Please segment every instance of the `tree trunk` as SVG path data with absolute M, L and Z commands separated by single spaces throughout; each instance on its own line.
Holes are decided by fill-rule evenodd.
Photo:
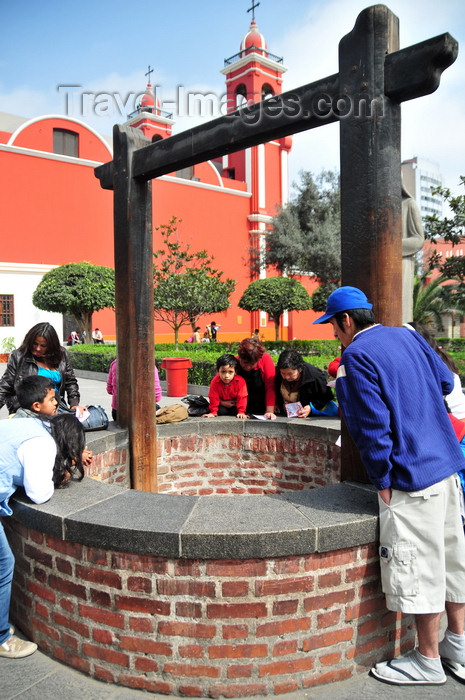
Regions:
M 73 314 L 73 318 L 75 319 L 76 323 L 76 330 L 79 334 L 82 339 L 84 344 L 92 344 L 92 312 L 84 312 L 84 311 L 78 314 Z
M 279 313 L 278 315 L 272 316 L 273 321 L 275 325 L 275 341 L 279 341 L 280 340 L 279 336 L 280 326 L 280 319 L 281 315 Z

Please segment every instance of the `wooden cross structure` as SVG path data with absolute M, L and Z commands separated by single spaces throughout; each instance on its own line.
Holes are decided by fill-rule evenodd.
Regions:
M 113 134 L 114 160 L 94 169 L 102 187 L 114 190 L 114 234 L 116 293 L 115 297 L 118 362 L 118 422 L 129 431 L 132 488 L 156 492 L 156 431 L 154 385 L 152 179 L 239 150 L 338 121 L 340 128 L 341 228 L 342 284 L 361 287 L 373 303 L 377 320 L 387 325 L 401 325 L 402 251 L 400 132 L 402 102 L 430 94 L 438 88 L 442 72 L 455 61 L 458 51 L 458 43 L 447 33 L 400 50 L 398 18 L 384 5 L 375 5 L 360 12 L 352 31 L 340 40 L 338 73 L 236 111 L 173 136 L 152 143 L 137 130 L 125 125 L 115 125 Z M 365 479 L 343 431 L 342 455 L 343 477 Z

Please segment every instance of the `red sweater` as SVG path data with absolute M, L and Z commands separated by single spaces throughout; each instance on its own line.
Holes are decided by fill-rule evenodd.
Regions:
M 215 375 L 210 384 L 209 394 L 210 408 L 210 413 L 216 415 L 220 404 L 220 400 L 231 400 L 235 401 L 238 413 L 245 413 L 247 404 L 247 395 L 248 397 L 246 382 L 242 377 L 235 375 L 230 384 L 224 384 L 218 374 Z

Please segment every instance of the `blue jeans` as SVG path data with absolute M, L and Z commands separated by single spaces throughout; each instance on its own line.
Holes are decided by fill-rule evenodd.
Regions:
M 0 518 L 0 645 L 4 643 L 10 637 L 9 626 L 9 612 L 11 596 L 11 591 L 15 560 L 7 539 L 2 523 Z

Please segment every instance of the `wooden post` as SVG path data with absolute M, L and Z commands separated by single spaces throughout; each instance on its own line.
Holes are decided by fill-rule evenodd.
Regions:
M 363 290 L 373 304 L 377 320 L 387 325 L 400 325 L 402 316 L 402 230 L 401 207 L 400 106 L 385 96 L 384 69 L 386 55 L 398 49 L 398 20 L 385 6 L 379 5 L 365 10 L 359 15 L 353 31 L 341 40 L 339 49 L 340 91 L 353 110 L 340 122 L 341 202 L 341 270 L 342 284 L 357 286 Z M 370 482 L 358 452 L 342 420 L 341 479 Z
M 114 225 L 116 334 L 118 358 L 118 424 L 128 428 L 132 489 L 157 492 L 156 435 L 154 375 L 153 284 L 152 182 L 133 178 L 132 158 L 135 150 L 151 142 L 139 131 L 130 127 L 116 125 L 113 132 L 114 142 Z
M 340 119 L 341 176 L 342 284 L 358 286 L 365 292 L 373 304 L 377 320 L 387 325 L 400 325 L 402 316 L 402 231 L 401 208 L 400 107 L 385 96 L 384 69 L 386 55 L 398 49 L 398 19 L 386 6 L 379 5 L 365 9 L 358 17 L 353 31 L 341 40 L 339 49 L 340 75 L 340 92 L 352 103 L 352 113 Z

